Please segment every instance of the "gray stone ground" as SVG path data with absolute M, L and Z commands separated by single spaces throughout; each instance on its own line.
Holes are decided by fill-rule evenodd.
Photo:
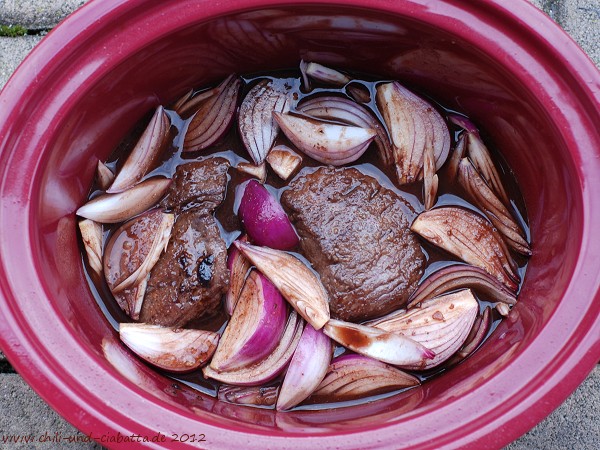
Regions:
M 0 24 L 15 25 L 20 25 L 28 29 L 37 30 L 41 30 L 51 28 L 55 26 L 65 17 L 77 8 L 84 4 L 88 0 L 0 0 Z
M 38 438 L 46 433 L 52 436 L 59 435 L 65 437 L 82 435 L 43 402 L 17 374 L 1 372 L 11 371 L 4 356 L 0 351 L 0 449 L 102 449 L 98 444 L 42 443 L 5 443 L 1 440 L 6 436 L 33 436 Z M 549 449 L 594 450 L 600 447 L 600 367 L 596 368 L 580 387 L 555 411 L 544 421 L 504 450 Z M 0 25 L 19 25 L 29 30 L 28 35 L 17 37 L 0 37 L 0 88 L 5 84 L 11 74 L 26 55 L 41 39 L 44 32 L 56 25 L 67 15 L 85 2 L 81 0 L 52 1 L 44 0 L 0 0 Z M 599 67 L 600 65 L 600 0 L 530 0 L 533 4 L 542 9 L 573 37 Z

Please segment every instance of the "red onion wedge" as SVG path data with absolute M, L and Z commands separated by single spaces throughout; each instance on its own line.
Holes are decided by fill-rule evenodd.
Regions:
M 241 84 L 241 80 L 232 74 L 218 86 L 218 93 L 201 103 L 200 107 L 191 120 L 189 124 L 185 135 L 183 149 L 184 152 L 198 151 L 207 148 L 223 136 L 232 122 L 237 104 L 237 100 Z
M 140 283 L 148 274 L 155 264 L 168 243 L 174 222 L 174 215 L 165 213 L 157 209 L 148 212 L 125 223 L 112 234 L 106 246 L 104 254 L 104 272 L 107 283 L 112 293 L 117 294 Z
M 281 337 L 287 320 L 287 305 L 281 295 L 265 276 L 256 271 L 252 271 L 246 281 L 232 316 L 220 340 L 219 344 L 210 364 L 211 368 L 219 372 L 239 369 L 257 362 L 273 351 Z
M 292 249 L 298 245 L 299 240 L 297 235 L 283 208 L 264 186 L 255 180 L 250 180 L 247 184 L 239 206 L 238 214 L 251 240 L 258 245 L 265 246 L 281 250 L 288 250 Z
M 285 252 L 264 247 L 259 247 L 237 241 L 233 243 L 256 267 L 262 273 L 274 284 L 283 296 L 303 318 L 317 330 L 321 329 L 330 318 L 328 296 L 323 286 L 318 278 L 305 264 L 295 257 Z
M 483 295 L 485 300 L 496 302 L 502 302 L 508 304 L 515 304 L 517 300 L 515 294 L 509 290 L 493 276 L 489 274 L 481 268 L 470 265 L 457 264 L 443 268 L 435 272 L 423 281 L 418 288 L 409 298 L 407 308 L 409 309 L 417 305 L 423 301 L 453 291 L 461 289 L 469 288 Z
M 291 311 L 285 330 L 275 349 L 264 359 L 252 365 L 229 371 L 218 372 L 209 366 L 203 367 L 203 373 L 206 378 L 211 378 L 221 382 L 233 385 L 246 386 L 253 386 L 260 385 L 272 380 L 283 371 L 291 359 L 301 337 L 304 323 L 295 311 Z
M 310 79 L 309 79 L 307 74 L 306 73 L 306 69 L 308 65 L 308 62 L 301 60 L 299 66 L 300 71 L 302 80 L 302 84 L 305 91 L 308 92 L 311 90 Z
M 220 385 L 217 396 L 219 400 L 235 404 L 256 406 L 271 407 L 276 404 L 279 388 L 279 386 L 238 386 Z
M 435 352 L 412 339 L 399 334 L 388 332 L 378 328 L 331 319 L 323 328 L 324 333 L 338 343 L 355 352 L 386 363 L 401 367 L 420 368 L 426 365 L 427 361 L 435 357 Z
M 195 94 L 193 88 L 189 91 L 174 104 L 171 109 L 177 112 L 179 116 L 185 118 L 192 114 L 195 110 L 199 108 L 201 104 L 210 98 L 218 95 L 220 87 L 214 87 Z
M 225 301 L 225 307 L 226 311 L 230 316 L 232 315 L 252 265 L 241 253 L 236 246 L 232 245 L 229 250 L 227 265 L 230 272 L 230 282 Z M 244 242 L 248 242 L 247 238 L 245 235 L 239 238 L 239 241 Z
M 394 160 L 386 159 L 392 152 L 391 144 L 387 132 L 376 117 L 364 107 L 344 97 L 334 96 L 315 96 L 303 101 L 298 105 L 297 109 L 304 114 L 320 119 L 333 121 L 348 125 L 360 127 L 367 129 L 372 129 L 376 131 L 375 143 L 379 149 L 385 165 L 392 164 Z
M 423 189 L 424 204 L 425 210 L 430 210 L 434 205 L 436 200 L 438 188 L 438 177 L 436 173 L 434 156 L 432 147 L 426 147 L 424 154 L 424 159 L 423 178 L 424 182 Z
M 171 183 L 171 180 L 163 177 L 155 177 L 146 180 L 127 190 L 119 193 L 111 194 L 104 194 L 94 198 L 79 208 L 76 212 L 77 215 L 93 220 L 100 223 L 118 223 L 129 219 L 147 210 L 156 204 L 164 195 L 167 191 Z
M 315 330 L 310 324 L 306 324 L 301 338 L 288 368 L 282 384 L 276 406 L 276 410 L 284 410 L 292 408 L 308 397 L 319 385 L 325 376 L 330 363 L 333 351 L 331 340 L 320 331 Z
M 218 343 L 219 335 L 214 332 L 192 329 L 176 329 L 141 323 L 122 323 L 119 327 L 119 335 L 122 342 L 141 358 L 151 364 L 165 370 L 178 373 L 187 372 L 197 369 L 211 357 Z
M 467 338 L 479 311 L 479 304 L 469 289 L 459 291 L 423 301 L 420 307 L 393 313 L 368 324 L 389 332 L 407 336 L 435 352 L 435 356 L 431 359 L 426 360 L 424 364 L 404 367 L 419 370 L 425 370 L 437 366 L 449 358 L 461 348 Z
M 451 114 L 448 119 L 464 129 L 467 136 L 467 149 L 468 155 L 476 169 L 489 186 L 495 192 L 505 205 L 509 205 L 510 201 L 502 183 L 500 176 L 492 160 L 490 152 L 484 144 L 476 127 L 470 120 L 463 116 L 455 114 Z
M 420 385 L 419 379 L 396 368 L 384 363 L 368 357 L 356 354 L 345 354 L 334 359 L 328 369 L 326 376 L 315 391 L 312 397 L 321 401 L 345 401 L 360 398 L 365 396 L 382 394 L 409 387 Z
M 494 307 L 496 310 L 501 316 L 506 317 L 508 316 L 511 310 L 509 305 L 505 303 L 501 302 L 499 302 L 494 305 Z
M 279 131 L 279 127 L 273 116 L 273 112 L 286 113 L 290 108 L 289 88 L 282 82 L 276 83 L 272 80 L 263 80 L 251 89 L 245 97 L 240 107 L 238 123 L 241 140 L 251 157 L 257 165 L 262 164 L 272 146 Z
M 299 155 L 286 145 L 278 145 L 273 147 L 267 156 L 266 160 L 277 175 L 284 180 L 288 180 L 296 171 L 302 163 L 302 157 Z
M 369 89 L 365 86 L 359 83 L 353 83 L 346 86 L 346 91 L 356 102 L 366 104 L 371 101 L 371 93 Z
M 98 185 L 100 189 L 104 190 L 108 189 L 113 182 L 115 177 L 113 173 L 102 161 L 98 160 L 96 173 L 96 177 Z
M 166 144 L 167 139 L 170 127 L 170 121 L 162 106 L 158 106 L 150 122 L 123 165 L 107 192 L 110 193 L 118 193 L 126 190 L 138 183 L 150 170 L 158 161 Z
M 301 69 L 307 77 L 311 78 L 325 84 L 335 86 L 344 86 L 352 80 L 348 76 L 336 70 L 314 62 L 309 62 L 307 63 L 301 64 Z M 306 89 L 309 89 L 308 85 Z
M 460 183 L 470 195 L 473 198 L 474 202 L 486 215 L 499 232 L 503 235 L 508 246 L 519 253 L 527 256 L 531 256 L 531 250 L 529 245 L 525 239 L 524 233 L 504 204 L 488 186 L 472 164 L 467 158 L 463 158 L 459 165 L 458 178 Z
M 263 184 L 266 180 L 267 176 L 266 165 L 264 162 L 258 165 L 253 164 L 244 162 L 239 162 L 235 168 L 239 171 L 245 173 L 257 179 Z
M 131 287 L 114 294 L 115 299 L 121 308 L 128 314 L 130 318 L 137 321 L 139 318 L 145 295 L 150 274 L 149 274 L 137 284 Z
M 458 171 L 460 162 L 466 154 L 467 149 L 466 138 L 466 134 L 462 133 L 458 139 L 455 147 L 449 159 L 447 172 L 449 176 L 450 180 L 454 180 L 458 175 Z
M 383 117 L 392 141 L 393 153 L 386 159 L 394 162 L 399 183 L 404 184 L 415 182 L 423 177 L 424 154 L 427 148 L 431 147 L 435 156 L 436 166 L 436 172 L 446 160 L 450 149 L 450 137 L 448 129 L 441 115 L 430 104 L 401 85 L 397 82 L 378 84 L 376 97 L 377 105 Z
M 491 309 L 488 305 L 484 310 L 482 315 L 478 317 L 464 345 L 459 352 L 457 356 L 466 357 L 472 353 L 481 345 L 490 328 L 492 323 L 491 313 Z
M 366 150 L 377 134 L 375 129 L 341 125 L 320 121 L 306 117 L 295 116 L 288 114 L 275 113 L 274 116 L 281 129 L 288 139 L 301 151 L 312 158 L 320 162 L 337 166 L 356 161 Z
M 78 224 L 86 253 L 89 266 L 96 274 L 100 275 L 102 272 L 102 246 L 103 236 L 102 227 L 100 224 L 88 219 L 82 219 Z
M 452 113 L 448 115 L 448 119 L 453 123 L 463 129 L 468 133 L 472 134 L 479 135 L 479 131 L 472 121 L 465 116 L 456 113 Z
M 491 309 L 489 306 L 484 309 L 483 314 L 477 317 L 465 342 L 461 349 L 451 358 L 447 362 L 448 365 L 452 365 L 461 361 L 470 355 L 476 350 L 477 350 L 484 340 L 491 326 L 492 321 L 491 318 Z
M 462 259 L 468 263 L 481 268 L 496 278 L 512 291 L 516 292 L 520 279 L 516 270 L 517 266 L 511 256 L 501 236 L 491 223 L 477 213 L 458 207 L 440 207 L 420 214 L 411 225 L 411 230 L 417 233 L 435 245 Z

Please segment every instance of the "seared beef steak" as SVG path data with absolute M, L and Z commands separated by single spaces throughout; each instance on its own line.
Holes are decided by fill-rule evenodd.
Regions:
M 301 239 L 301 251 L 319 274 L 330 297 L 331 316 L 348 321 L 361 321 L 381 316 L 403 306 L 423 274 L 425 259 L 416 237 L 409 229 L 409 223 L 403 211 L 411 207 L 395 193 L 381 186 L 375 179 L 352 168 L 341 168 L 323 167 L 290 183 L 290 188 L 284 192 L 281 199 Z
M 173 177 L 173 181 L 165 199 L 161 202 L 161 206 L 170 210 L 186 210 L 190 208 L 199 207 L 198 213 L 212 214 L 217 207 L 223 202 L 225 196 L 227 181 L 227 171 L 229 167 L 229 161 L 220 157 L 214 157 L 198 162 L 189 163 L 178 167 Z
M 214 314 L 219 307 L 221 296 L 227 291 L 229 280 L 229 272 L 226 265 L 227 257 L 227 250 L 213 215 L 215 209 L 224 199 L 227 181 L 228 161 L 222 158 L 211 158 L 204 161 L 178 166 L 171 189 L 162 204 L 175 212 L 177 216 L 167 248 L 151 272 L 140 316 L 140 321 L 149 323 L 179 327 L 196 318 Z

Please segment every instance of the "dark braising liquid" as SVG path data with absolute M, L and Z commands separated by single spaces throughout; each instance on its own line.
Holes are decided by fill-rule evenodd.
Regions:
M 183 141 L 188 122 L 192 119 L 183 120 L 166 105 L 165 109 L 171 120 L 172 143 L 167 149 L 159 166 L 144 178 L 161 175 L 171 178 L 179 165 L 216 156 L 224 157 L 230 161 L 229 181 L 225 200 L 216 211 L 215 215 L 223 238 L 228 247 L 242 232 L 242 226 L 236 214 L 245 183 L 252 177 L 235 169 L 239 162 L 252 162 L 238 135 L 237 126 L 233 125 L 224 138 L 207 150 L 187 153 L 182 152 Z M 398 187 L 394 181 L 395 176 L 391 169 L 384 167 L 379 158 L 377 149 L 373 143 L 362 157 L 346 167 L 354 167 L 363 173 L 376 178 L 381 185 L 393 191 L 408 202 L 415 212 L 407 217 L 410 223 L 423 209 L 422 182 Z M 515 217 L 529 239 L 529 232 L 523 200 L 512 172 L 500 154 L 483 134 L 483 139 L 490 150 L 514 209 Z M 90 287 L 98 304 L 108 320 L 117 331 L 119 323 L 132 321 L 116 304 L 105 281 L 96 279 L 85 262 L 85 268 Z M 307 94 L 302 91 L 299 74 L 292 72 L 246 77 L 242 96 L 261 79 L 270 78 L 293 85 L 294 99 L 299 101 L 308 96 L 321 95 L 348 95 L 344 88 L 317 87 Z M 447 175 L 446 165 L 438 173 L 439 181 L 438 198 L 435 206 L 449 205 L 462 206 L 485 215 L 476 207 L 467 201 L 469 197 L 459 185 Z M 114 173 L 121 166 L 148 123 L 151 111 L 114 150 L 106 164 Z M 433 272 L 459 260 L 420 239 L 427 263 L 422 280 Z M 216 396 L 219 382 L 204 379 L 200 370 L 183 375 L 161 372 L 166 376 L 183 383 L 211 396 Z M 303 162 L 301 170 L 288 181 L 283 181 L 268 168 L 268 175 L 265 186 L 278 198 L 291 180 L 322 164 L 302 154 Z M 229 318 L 221 307 L 221 313 L 208 319 L 190 323 L 186 327 L 222 332 Z M 311 404 L 310 398 L 295 409 L 319 409 L 358 404 L 393 395 L 401 391 L 397 391 L 379 396 L 367 397 L 349 402 L 321 404 Z M 360 85 L 370 93 L 371 101 L 366 106 L 384 123 L 375 106 L 375 87 L 384 81 L 368 81 L 373 77 L 362 77 L 363 81 L 353 80 L 352 85 Z M 443 364 L 427 372 L 412 373 L 424 381 L 446 370 Z M 521 280 L 523 280 L 527 265 L 527 259 L 513 253 Z M 461 129 L 449 123 L 453 148 Z M 120 224 L 104 226 L 104 245 L 110 235 Z M 495 329 L 501 318 L 493 309 L 493 320 L 488 335 Z M 456 112 L 445 108 L 432 99 L 427 99 L 438 107 L 442 115 Z M 289 144 L 281 132 L 274 145 L 282 143 Z M 343 347 L 337 346 L 333 356 L 339 356 L 347 350 Z M 482 310 L 489 304 L 484 297 L 478 296 Z M 91 198 L 101 193 L 94 185 L 90 197 Z M 301 255 L 295 255 L 307 262 Z

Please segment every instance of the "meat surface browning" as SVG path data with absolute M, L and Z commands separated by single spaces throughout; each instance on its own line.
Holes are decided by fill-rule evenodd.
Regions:
M 167 248 L 151 271 L 145 297 L 140 316 L 140 321 L 159 325 L 180 327 L 194 319 L 215 314 L 220 304 L 221 296 L 227 291 L 229 280 L 229 272 L 226 265 L 227 257 L 227 250 L 213 215 L 214 211 L 224 199 L 227 182 L 228 161 L 222 158 L 211 158 L 204 161 L 187 164 L 178 167 L 169 192 L 160 205 L 175 212 L 176 219 Z
M 310 262 L 318 273 L 329 295 L 332 317 L 355 322 L 379 317 L 403 306 L 423 275 L 425 259 L 417 238 L 410 230 L 405 211 L 410 211 L 410 206 L 395 193 L 381 186 L 375 179 L 352 168 L 324 167 L 294 180 L 283 194 L 281 200 L 301 239 L 301 252 Z

